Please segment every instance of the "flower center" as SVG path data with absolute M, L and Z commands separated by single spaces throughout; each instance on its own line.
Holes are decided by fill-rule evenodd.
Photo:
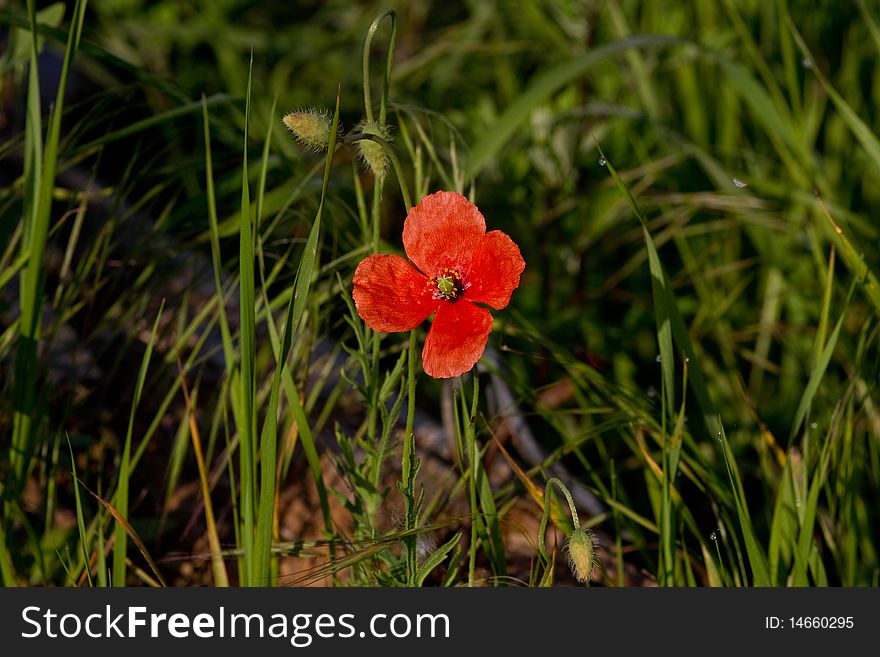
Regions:
M 450 268 L 444 268 L 438 275 L 430 279 L 427 284 L 434 289 L 434 298 L 452 301 L 456 300 L 464 292 L 464 287 L 461 276 L 458 271 Z

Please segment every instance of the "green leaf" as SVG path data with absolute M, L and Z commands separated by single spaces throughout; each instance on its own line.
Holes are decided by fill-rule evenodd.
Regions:
M 435 568 L 441 564 L 452 549 L 458 546 L 462 535 L 462 530 L 458 530 L 451 539 L 432 553 L 418 569 L 415 579 L 415 586 L 422 586 L 425 580 Z

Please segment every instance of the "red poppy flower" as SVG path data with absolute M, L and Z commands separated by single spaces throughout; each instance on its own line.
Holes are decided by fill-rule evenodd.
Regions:
M 518 286 L 525 263 L 516 244 L 502 231 L 486 232 L 485 219 L 478 209 L 462 195 L 454 192 L 438 192 L 424 198 L 408 213 L 403 230 L 403 245 L 412 265 L 403 258 L 395 255 L 373 255 L 361 262 L 355 271 L 353 296 L 360 317 L 374 330 L 382 332 L 401 332 L 414 329 L 432 314 L 436 313 L 423 348 L 422 359 L 425 372 L 436 379 L 457 376 L 471 369 L 483 354 L 492 326 L 492 317 L 489 311 L 474 303 L 482 303 L 499 310 L 508 305 L 512 293 Z

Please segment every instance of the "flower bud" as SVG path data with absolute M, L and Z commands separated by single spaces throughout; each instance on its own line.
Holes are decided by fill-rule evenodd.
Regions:
M 568 558 L 569 566 L 577 581 L 584 583 L 589 581 L 594 563 L 595 555 L 595 547 L 592 535 L 589 531 L 578 528 L 573 531 L 570 535 L 566 547 Z
M 328 146 L 331 123 L 330 115 L 326 111 L 313 108 L 290 112 L 283 117 L 283 122 L 301 145 L 318 152 L 325 150 Z
M 362 139 L 357 141 L 358 152 L 365 166 L 377 177 L 383 175 L 389 166 L 389 158 L 383 145 L 370 139 Z M 387 127 L 373 121 L 362 121 L 356 128 L 356 132 L 377 136 L 386 142 L 390 141 L 390 133 Z

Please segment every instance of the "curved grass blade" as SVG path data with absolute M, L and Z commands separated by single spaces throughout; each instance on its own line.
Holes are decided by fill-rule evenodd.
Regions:
M 815 199 L 821 212 L 831 228 L 831 239 L 837 250 L 841 255 L 850 272 L 858 281 L 877 313 L 880 314 L 880 282 L 868 266 L 863 255 L 858 252 L 853 244 L 847 237 L 840 225 L 835 221 L 820 195 L 816 195 Z
M 276 368 L 271 388 L 269 404 L 261 435 L 260 495 L 257 522 L 255 571 L 253 575 L 255 584 L 268 585 L 274 512 L 277 457 L 277 418 L 282 374 L 290 347 L 292 336 L 302 322 L 318 255 L 318 244 L 322 218 L 329 182 L 339 121 L 339 94 L 337 94 L 336 105 L 330 131 L 320 203 L 300 261 L 293 294 L 288 304 L 286 319 L 281 348 L 277 355 Z M 320 492 L 323 488 L 323 480 L 317 455 L 312 443 L 308 460 Z M 325 490 L 322 494 L 322 506 L 329 527 L 329 509 Z
M 705 428 L 711 436 L 717 436 L 720 432 L 720 424 L 713 406 L 709 398 L 707 383 L 683 319 L 681 315 L 668 277 L 660 260 L 646 221 L 628 188 L 597 144 L 599 152 L 618 188 L 628 202 L 641 223 L 650 266 L 657 324 L 663 382 L 666 393 L 664 400 L 670 410 L 674 407 L 674 353 L 672 349 L 673 340 L 688 360 L 690 387 L 696 398 L 701 411 Z
M 880 141 L 870 128 L 858 115 L 824 75 L 817 66 L 813 65 L 810 70 L 828 94 L 832 102 L 839 111 L 844 122 L 865 150 L 876 168 L 880 168 Z M 802 37 L 790 18 L 788 18 L 788 26 L 797 45 L 806 59 L 814 62 L 813 56 Z
M 131 539 L 147 562 L 162 587 L 167 587 L 167 584 L 161 574 L 156 564 L 150 555 L 140 537 L 118 509 L 89 489 L 85 485 L 80 479 L 76 481 L 81 485 L 108 511 L 125 533 L 127 537 Z M 122 586 L 114 578 L 114 586 Z

